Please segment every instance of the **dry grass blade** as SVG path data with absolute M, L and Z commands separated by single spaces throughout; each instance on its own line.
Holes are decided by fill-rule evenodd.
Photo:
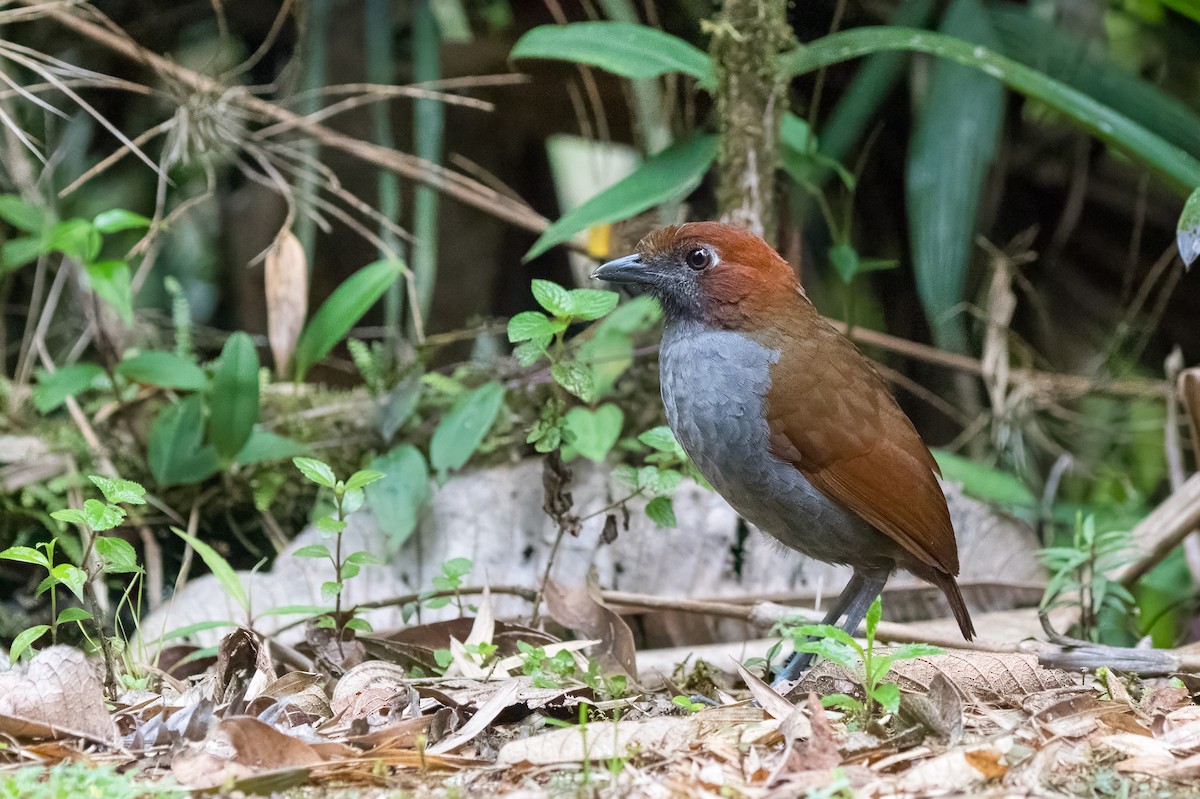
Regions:
M 454 733 L 428 748 L 429 754 L 446 754 L 467 743 L 479 734 L 504 710 L 509 707 L 518 694 L 520 683 L 515 680 L 510 680 L 487 701 L 482 705 L 466 724 Z

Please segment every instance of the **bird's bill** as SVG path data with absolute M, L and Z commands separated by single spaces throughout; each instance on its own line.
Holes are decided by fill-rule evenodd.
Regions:
M 646 283 L 650 276 L 646 264 L 640 255 L 635 254 L 604 263 L 593 272 L 592 278 L 604 280 L 615 283 Z

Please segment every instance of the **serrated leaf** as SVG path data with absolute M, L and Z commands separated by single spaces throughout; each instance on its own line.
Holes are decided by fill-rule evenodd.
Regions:
M 337 479 L 331 467 L 327 464 L 314 458 L 306 457 L 295 457 L 292 462 L 308 480 L 321 486 L 332 489 L 336 485 Z
M 478 448 L 497 417 L 504 399 L 504 386 L 494 381 L 485 384 L 459 397 L 437 426 L 430 441 L 430 459 L 432 467 L 442 474 L 449 470 L 461 468 Z
M 619 295 L 613 291 L 597 289 L 574 289 L 569 292 L 571 315 L 575 320 L 590 321 L 598 319 L 606 315 L 616 307 L 619 301 Z
M 615 21 L 593 21 L 558 25 L 545 25 L 534 28 L 520 38 L 509 54 L 510 59 L 534 58 L 563 60 L 593 66 L 624 77 L 638 79 L 652 78 L 671 73 L 680 73 L 692 76 L 705 85 L 712 85 L 712 61 L 704 51 L 677 37 L 652 27 L 634 23 Z
M 109 234 L 134 229 L 145 229 L 151 225 L 151 220 L 145 216 L 123 209 L 113 209 L 101 213 L 96 216 L 91 224 L 102 234 Z
M 716 157 L 718 141 L 716 136 L 702 135 L 674 144 L 643 163 L 628 176 L 579 205 L 550 225 L 525 255 L 524 260 L 528 261 L 588 228 L 629 218 L 648 209 L 690 193 L 701 181 Z
M 118 478 L 108 478 L 97 475 L 90 475 L 89 480 L 100 489 L 106 500 L 110 503 L 117 504 L 121 503 L 137 505 L 145 504 L 144 496 L 146 492 L 144 487 L 135 482 Z
M 148 385 L 190 391 L 202 390 L 207 386 L 208 378 L 204 370 L 189 359 L 168 351 L 151 350 L 123 359 L 115 368 L 116 372 L 131 382 Z
M 34 404 L 39 413 L 46 414 L 64 404 L 68 397 L 73 397 L 86 390 L 100 387 L 108 383 L 104 370 L 99 365 L 88 363 L 80 363 L 59 367 L 53 374 L 40 368 L 37 372 L 38 384 L 33 393 Z
M 295 348 L 296 380 L 303 380 L 305 374 L 312 365 L 324 359 L 360 319 L 401 275 L 402 265 L 397 261 L 381 260 L 368 265 L 357 271 L 339 285 L 317 311 L 302 333 Z
M 538 341 L 528 341 L 514 348 L 513 355 L 520 365 L 525 366 L 529 366 L 536 362 L 546 354 L 546 343 Z
M 224 558 L 206 543 L 176 527 L 171 527 L 172 531 L 192 547 L 207 566 L 229 598 L 245 611 L 249 613 L 249 599 L 238 575 Z
M 117 537 L 98 536 L 95 540 L 94 546 L 101 562 L 101 568 L 104 573 L 141 573 L 142 569 L 137 560 L 136 552 L 130 543 Z
M 586 402 L 591 402 L 594 396 L 594 383 L 591 372 L 578 363 L 558 363 L 551 367 L 551 376 L 562 388 Z
M 573 306 L 570 292 L 562 286 L 552 281 L 533 279 L 531 283 L 532 294 L 536 300 L 544 309 L 555 317 L 565 318 L 572 316 Z
M 208 432 L 210 441 L 219 456 L 226 462 L 233 462 L 248 440 L 259 419 L 259 359 L 252 340 L 248 334 L 239 331 L 231 335 L 226 341 L 214 370 L 210 394 L 208 398 L 209 416 Z
M 664 496 L 652 498 L 647 504 L 645 510 L 647 516 L 660 527 L 675 528 L 677 524 L 672 498 Z
M 124 520 L 125 514 L 119 507 L 93 499 L 87 499 L 84 504 L 83 510 L 87 524 L 93 531 L 102 532 L 117 526 Z
M 527 311 L 518 314 L 510 319 L 507 328 L 508 340 L 512 343 L 541 339 L 548 342 L 553 333 L 549 319 L 544 314 L 534 311 Z
M 876 686 L 872 694 L 872 698 L 888 713 L 895 713 L 899 710 L 900 697 L 900 693 L 898 685 L 894 683 L 883 683 Z

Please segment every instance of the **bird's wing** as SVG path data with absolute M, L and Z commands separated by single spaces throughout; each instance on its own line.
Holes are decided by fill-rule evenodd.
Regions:
M 816 488 L 859 515 L 929 566 L 956 575 L 959 570 L 957 551 L 946 502 L 935 476 L 939 472 L 936 462 L 872 365 L 856 348 L 822 320 L 817 334 L 789 340 L 772 370 L 766 405 L 773 453 L 797 467 Z

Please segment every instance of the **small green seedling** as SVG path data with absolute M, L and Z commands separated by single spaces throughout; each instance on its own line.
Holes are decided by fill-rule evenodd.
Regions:
M 346 517 L 361 506 L 365 498 L 363 488 L 384 477 L 383 473 L 370 470 L 357 471 L 344 481 L 337 478 L 330 466 L 314 458 L 296 457 L 293 462 L 309 481 L 333 491 L 335 515 L 319 518 L 315 524 L 324 537 L 334 537 L 335 543 L 333 552 L 324 543 L 304 546 L 294 553 L 297 557 L 327 559 L 332 565 L 335 579 L 321 584 L 322 597 L 335 600 L 334 615 L 325 614 L 317 618 L 319 626 L 335 628 L 342 617 L 342 596 L 346 581 L 357 576 L 362 566 L 382 563 L 377 557 L 363 550 L 343 555 L 343 534 L 347 526 Z M 372 630 L 368 621 L 352 616 L 342 624 L 342 628 L 366 632 Z
M 866 646 L 862 645 L 845 631 L 832 625 L 803 625 L 789 630 L 796 651 L 816 654 L 856 673 L 865 695 L 864 701 L 845 694 L 835 694 L 822 698 L 824 707 L 838 707 L 861 723 L 866 724 L 877 718 L 877 707 L 890 714 L 898 711 L 900 699 L 899 685 L 885 680 L 892 665 L 899 660 L 911 659 L 942 653 L 940 648 L 925 644 L 913 643 L 901 645 L 884 654 L 876 653 L 876 629 L 881 616 L 881 600 L 877 597 L 870 607 L 866 616 Z
M 706 705 L 703 703 L 694 701 L 689 697 L 681 695 L 677 695 L 672 698 L 673 704 L 683 709 L 688 714 L 693 714 L 705 709 Z

